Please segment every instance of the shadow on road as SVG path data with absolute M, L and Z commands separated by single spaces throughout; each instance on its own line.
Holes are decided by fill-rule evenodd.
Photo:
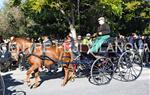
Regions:
M 26 95 L 26 92 L 22 91 L 16 91 L 15 88 L 16 86 L 24 84 L 22 82 L 18 81 L 17 80 L 12 78 L 11 75 L 13 74 L 7 74 L 3 76 L 5 84 L 5 95 Z M 11 88 L 11 89 L 10 90 L 10 88 Z
M 53 79 L 62 78 L 64 77 L 64 73 L 65 72 L 61 71 L 56 73 L 46 72 L 41 72 L 40 75 L 41 80 L 41 84 L 47 80 Z
M 145 67 L 146 68 L 150 68 L 150 64 L 145 64 L 144 68 Z

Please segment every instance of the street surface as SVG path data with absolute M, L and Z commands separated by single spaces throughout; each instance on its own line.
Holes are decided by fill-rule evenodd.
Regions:
M 62 79 L 59 74 L 57 75 L 52 75 L 52 77 L 51 77 L 47 75 L 43 75 L 41 74 L 42 79 L 44 80 L 41 85 L 37 88 L 31 89 L 25 84 L 23 82 L 25 78 L 25 75 L 26 71 L 21 71 L 17 69 L 18 70 L 11 71 L 6 73 L 2 73 L 3 77 L 5 81 L 6 91 L 5 95 L 150 95 L 150 66 L 142 68 L 144 69 L 141 75 L 136 81 L 128 82 L 124 82 L 113 79 L 112 80 L 109 84 L 100 86 L 98 86 L 91 84 L 88 80 L 88 78 L 76 78 L 74 82 L 70 82 L 64 87 L 61 86 Z M 32 80 L 33 82 L 33 79 Z

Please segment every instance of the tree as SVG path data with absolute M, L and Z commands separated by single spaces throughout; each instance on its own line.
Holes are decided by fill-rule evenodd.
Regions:
M 91 32 L 96 30 L 96 21 L 93 23 L 93 19 L 96 19 L 98 18 L 98 13 L 103 13 L 99 15 L 105 16 L 110 19 L 111 24 L 114 25 L 111 21 L 112 20 L 116 19 L 121 17 L 122 13 L 122 0 L 95 0 L 91 1 L 87 0 L 84 0 L 80 1 L 80 6 L 79 4 L 80 9 L 81 17 L 80 16 L 81 24 L 80 22 L 81 28 L 85 29 L 83 28 L 87 25 L 88 26 L 87 29 L 86 30 Z M 44 7 L 45 5 L 50 6 L 48 7 L 56 10 L 54 11 L 59 11 L 63 14 L 64 18 L 68 21 L 69 26 L 72 33 L 75 34 L 76 29 L 74 28 L 79 28 L 79 25 L 75 25 L 78 23 L 74 22 L 80 19 L 79 18 L 77 12 L 77 0 L 27 0 L 29 5 L 31 8 L 31 9 L 35 10 L 35 11 L 40 13 Z M 92 20 L 88 23 L 92 23 L 90 24 L 89 24 L 86 22 L 88 20 Z M 93 15 L 97 15 L 94 18 L 93 17 Z M 94 24 L 95 25 L 92 25 L 91 24 Z M 93 27 L 93 29 L 90 28 Z M 83 21 L 84 19 L 85 21 Z M 82 24 L 83 22 L 83 26 Z M 81 30 L 83 31 L 85 30 Z
M 1 34 L 1 35 L 5 34 L 6 38 L 7 37 L 12 34 L 19 35 L 24 35 L 25 33 L 25 25 L 24 16 L 20 8 L 21 7 L 16 6 L 15 8 L 15 6 L 11 6 L 10 3 L 6 3 L 6 7 L 2 10 L 0 16 L 2 21 L 1 22 L 0 28 Z
M 76 39 L 76 35 L 75 22 L 75 13 L 74 15 L 75 11 L 75 3 L 77 3 L 72 1 L 72 0 L 65 1 L 57 0 L 27 0 L 28 3 L 27 3 L 31 8 L 32 9 L 37 12 L 39 13 L 43 12 L 41 11 L 46 7 L 44 6 L 49 6 L 47 7 L 53 10 L 61 12 L 57 14 L 62 15 L 63 15 L 65 19 L 68 23 L 69 27 L 70 30 L 73 35 L 74 39 Z M 57 17 L 56 19 L 58 19 Z
M 141 34 L 143 34 L 144 31 L 148 26 L 150 22 L 150 3 L 146 1 L 140 0 L 131 0 L 129 1 L 124 3 L 123 7 L 124 7 L 123 9 L 123 13 L 122 18 L 119 23 L 121 26 L 120 31 L 124 32 L 126 34 L 130 34 L 132 32 L 137 32 Z
M 142 34 L 145 29 L 145 34 L 149 33 L 150 11 L 150 3 L 146 1 L 140 0 L 9 0 L 7 7 L 0 13 L 0 18 L 4 18 L 0 23 L 5 23 L 0 25 L 1 30 L 9 31 L 13 33 L 16 33 L 18 35 L 25 35 L 29 37 L 35 37 L 43 35 L 49 35 L 60 38 L 61 37 L 63 38 L 68 31 L 70 31 L 75 35 L 74 38 L 76 38 L 76 31 L 77 33 L 78 34 L 85 35 L 87 32 L 92 33 L 96 32 L 96 29 L 98 24 L 97 19 L 101 16 L 107 17 L 107 21 L 111 27 L 112 32 L 119 32 L 123 34 L 130 34 L 131 32 L 140 31 Z M 7 16 L 3 17 L 4 14 L 7 14 Z

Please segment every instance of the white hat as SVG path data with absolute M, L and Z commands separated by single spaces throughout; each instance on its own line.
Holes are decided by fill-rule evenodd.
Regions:
M 105 18 L 103 17 L 99 17 L 98 20 L 105 20 Z
M 87 33 L 86 36 L 88 36 L 88 37 L 92 35 L 89 33 Z

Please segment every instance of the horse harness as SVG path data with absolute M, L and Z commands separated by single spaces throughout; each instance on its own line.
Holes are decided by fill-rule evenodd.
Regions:
M 53 62 L 57 63 L 58 61 L 47 56 L 46 57 L 46 52 L 45 54 L 46 50 L 44 45 L 42 45 L 42 55 L 40 56 L 33 53 L 34 49 L 35 51 L 36 45 L 34 42 L 30 48 L 26 48 L 23 52 L 20 52 L 25 55 L 26 59 L 30 57 L 30 56 L 34 56 L 40 58 L 42 61 L 42 66 L 44 66 L 44 60 L 49 60 Z M 29 53 L 27 54 L 25 54 L 25 53 L 27 49 L 29 49 Z

